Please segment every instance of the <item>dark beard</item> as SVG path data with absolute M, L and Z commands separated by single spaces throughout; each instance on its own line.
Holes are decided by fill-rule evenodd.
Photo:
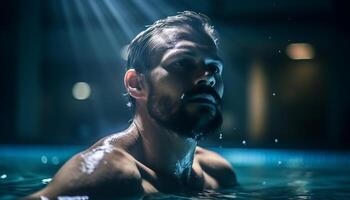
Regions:
M 177 133 L 178 134 L 185 137 L 189 137 L 198 140 L 203 136 L 208 134 L 217 132 L 220 128 L 223 120 L 221 112 L 221 99 L 214 89 L 206 85 L 200 85 L 185 93 L 184 92 L 183 98 L 180 99 L 175 110 L 172 114 L 173 106 L 170 98 L 166 96 L 160 97 L 155 94 L 153 87 L 150 87 L 150 93 L 148 102 L 147 106 L 150 116 L 158 123 L 162 126 Z M 190 97 L 199 94 L 204 94 L 208 94 L 214 97 L 216 101 L 216 104 L 212 104 L 215 108 L 215 114 L 211 115 L 208 106 L 201 107 L 196 113 L 190 113 L 186 107 L 188 105 Z

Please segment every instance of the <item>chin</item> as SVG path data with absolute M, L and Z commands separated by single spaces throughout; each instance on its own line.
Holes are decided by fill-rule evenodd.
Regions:
M 213 104 L 202 104 L 188 104 L 184 106 L 180 106 L 179 109 L 171 114 L 169 113 L 164 113 L 160 114 L 155 110 L 153 106 L 149 106 L 148 109 L 150 116 L 162 126 L 177 133 L 179 135 L 188 138 L 192 138 L 196 140 L 200 140 L 203 137 L 209 134 L 215 133 L 220 130 L 222 122 L 222 116 L 220 106 Z
M 217 113 L 216 115 L 203 115 L 202 114 L 200 118 L 187 118 L 183 124 L 182 131 L 178 131 L 178 133 L 188 137 L 190 137 L 194 139 L 199 140 L 207 135 L 211 134 L 216 133 L 220 130 L 222 123 L 222 118 L 221 113 Z

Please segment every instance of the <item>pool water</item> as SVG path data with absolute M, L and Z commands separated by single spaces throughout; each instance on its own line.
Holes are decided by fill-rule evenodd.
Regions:
M 231 189 L 219 191 L 207 191 L 199 193 L 170 195 L 168 194 L 158 194 L 145 196 L 143 199 L 243 199 L 247 200 L 254 199 L 342 199 L 350 199 L 350 153 L 344 153 L 307 151 L 264 150 L 254 149 L 228 149 L 214 148 L 213 150 L 222 155 L 231 162 L 235 169 L 240 186 Z M 0 199 L 17 199 L 45 187 L 62 164 L 71 156 L 85 148 L 76 146 L 70 147 L 52 147 L 34 146 L 30 147 L 10 146 L 0 146 Z

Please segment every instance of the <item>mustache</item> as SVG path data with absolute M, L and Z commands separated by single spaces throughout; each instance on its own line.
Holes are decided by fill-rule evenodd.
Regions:
M 185 101 L 192 96 L 198 95 L 201 94 L 207 94 L 213 96 L 217 104 L 221 105 L 222 100 L 221 98 L 214 88 L 210 86 L 203 84 L 201 84 L 197 86 L 188 91 L 183 94 L 183 100 Z

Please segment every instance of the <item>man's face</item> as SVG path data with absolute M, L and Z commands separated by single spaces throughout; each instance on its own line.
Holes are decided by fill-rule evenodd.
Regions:
M 152 54 L 152 66 L 156 66 L 151 71 L 148 78 L 149 90 L 147 105 L 150 116 L 161 125 L 183 136 L 198 139 L 202 135 L 217 131 L 221 126 L 222 122 L 221 105 L 221 99 L 223 94 L 222 71 L 222 63 L 217 54 L 215 45 L 208 35 L 189 28 L 179 27 L 165 29 L 159 34 L 152 39 L 156 44 Z

